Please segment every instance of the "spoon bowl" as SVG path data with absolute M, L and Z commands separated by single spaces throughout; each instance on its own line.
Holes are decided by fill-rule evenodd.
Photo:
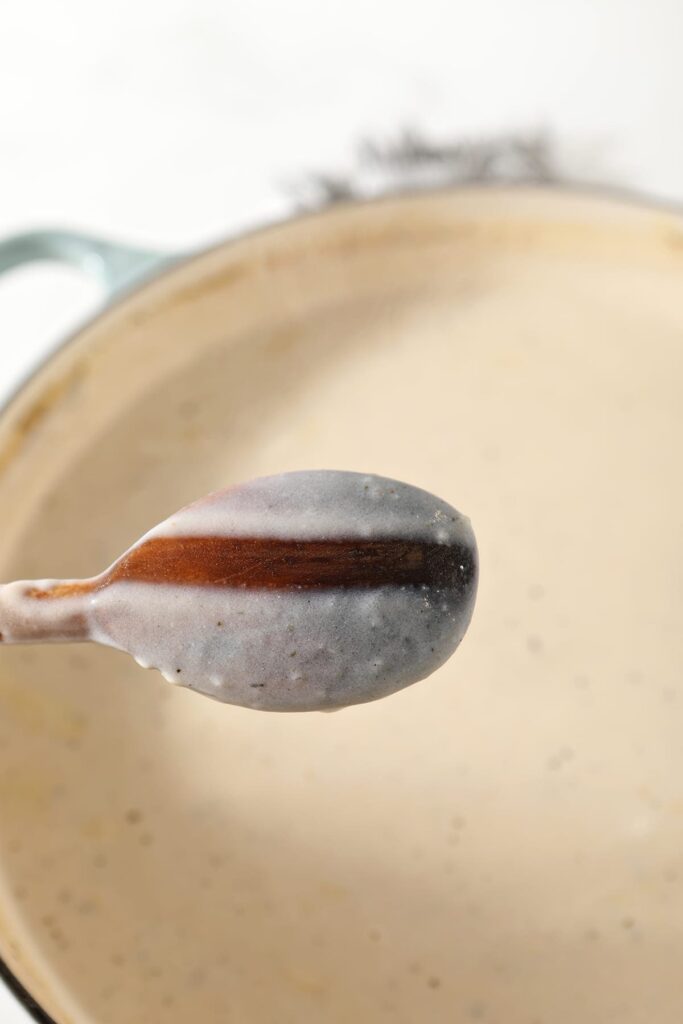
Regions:
M 17 582 L 0 587 L 0 637 L 6 644 L 91 640 L 129 652 L 143 668 L 157 667 L 168 680 L 225 702 L 270 711 L 330 710 L 383 697 L 430 674 L 452 654 L 462 638 L 472 615 L 477 581 L 477 548 L 468 520 L 440 499 L 398 481 L 350 472 L 308 471 L 269 477 L 205 497 L 172 516 L 152 530 L 102 574 L 90 580 Z

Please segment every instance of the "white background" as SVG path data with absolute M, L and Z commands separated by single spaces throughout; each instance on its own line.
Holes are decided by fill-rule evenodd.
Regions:
M 663 199 L 683 201 L 683 2 L 676 0 L 430 0 L 409 3 L 398 0 L 155 0 L 26 0 L 6 1 L 0 23 L 0 236 L 33 227 L 66 226 L 94 231 L 153 248 L 186 250 L 289 211 L 292 186 L 310 171 L 345 172 L 360 137 L 384 138 L 411 124 L 438 138 L 487 137 L 502 131 L 552 130 L 567 176 L 626 186 Z M 0 396 L 70 326 L 97 303 L 97 289 L 70 270 L 33 267 L 13 273 L 0 284 Z M 0 988 L 0 1021 L 8 1024 L 26 1019 Z

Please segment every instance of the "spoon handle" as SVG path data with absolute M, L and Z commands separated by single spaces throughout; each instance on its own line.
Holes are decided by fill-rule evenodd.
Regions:
M 17 581 L 0 585 L 0 642 L 13 644 L 26 643 L 83 642 L 91 639 L 87 611 L 88 596 L 92 589 L 86 581 Z

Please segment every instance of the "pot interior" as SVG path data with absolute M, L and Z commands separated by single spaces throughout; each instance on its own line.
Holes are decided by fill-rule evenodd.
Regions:
M 683 1016 L 679 906 L 683 898 L 681 478 L 683 335 L 683 232 L 677 217 L 605 200 L 555 193 L 483 190 L 349 207 L 277 228 L 206 254 L 120 301 L 53 358 L 10 407 L 0 428 L 0 579 L 92 575 L 173 509 L 213 489 L 266 473 L 321 467 L 373 472 L 404 479 L 439 494 L 471 517 L 480 546 L 481 582 L 475 618 L 457 655 L 432 678 L 383 701 L 330 715 L 268 715 L 217 704 L 169 685 L 119 652 L 86 646 L 0 649 L 0 953 L 59 1024 L 129 1024 L 134 1021 L 270 1024 L 365 1021 L 532 1024 L 679 1024 Z

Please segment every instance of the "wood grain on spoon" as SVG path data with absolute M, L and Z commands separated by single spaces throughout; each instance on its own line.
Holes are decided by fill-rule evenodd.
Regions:
M 128 552 L 103 575 L 92 580 L 59 583 L 50 588 L 33 588 L 26 595 L 38 599 L 68 597 L 88 593 L 115 582 L 133 582 L 273 590 L 345 588 L 368 588 L 386 585 L 413 586 L 456 586 L 468 583 L 474 570 L 472 550 L 464 545 L 395 539 L 360 539 L 302 540 L 265 537 L 191 537 L 153 537 Z

